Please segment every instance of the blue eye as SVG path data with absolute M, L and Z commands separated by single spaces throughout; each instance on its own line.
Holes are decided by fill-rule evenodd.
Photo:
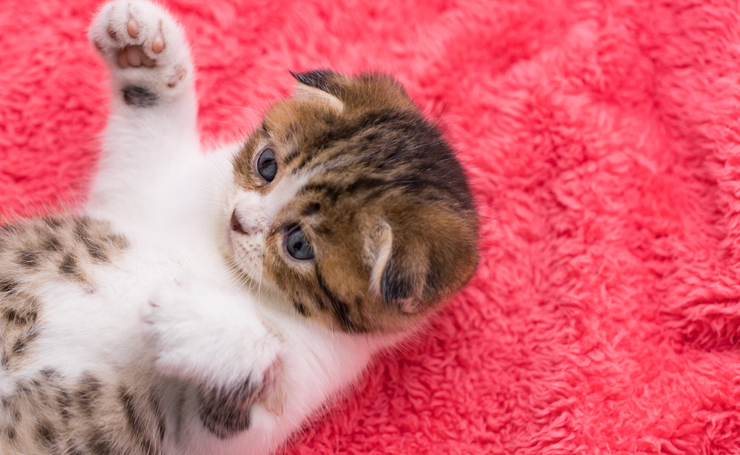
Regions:
M 273 181 L 276 175 L 277 171 L 277 163 L 274 156 L 273 150 L 269 147 L 266 147 L 260 154 L 257 160 L 257 171 L 262 178 L 269 182 Z
M 291 257 L 298 260 L 309 260 L 314 258 L 314 254 L 307 240 L 301 230 L 300 226 L 295 226 L 286 233 L 286 250 Z

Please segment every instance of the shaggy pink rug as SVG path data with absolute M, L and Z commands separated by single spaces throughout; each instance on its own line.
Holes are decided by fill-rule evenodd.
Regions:
M 483 258 L 477 278 L 434 321 L 429 333 L 373 366 L 356 394 L 294 441 L 294 453 L 403 454 L 740 453 L 740 204 L 740 19 L 736 2 L 693 0 L 662 1 L 456 0 L 213 1 L 179 0 L 167 4 L 187 28 L 200 72 L 201 127 L 207 143 L 228 139 L 250 130 L 261 111 L 273 101 L 290 93 L 293 81 L 287 71 L 327 67 L 351 73 L 374 68 L 396 74 L 429 116 L 440 122 L 469 170 L 484 220 L 480 244 Z M 97 1 L 4 0 L 0 9 L 0 211 L 27 213 L 42 203 L 53 207 L 83 199 L 96 158 L 96 142 L 107 115 L 107 75 L 84 36 Z

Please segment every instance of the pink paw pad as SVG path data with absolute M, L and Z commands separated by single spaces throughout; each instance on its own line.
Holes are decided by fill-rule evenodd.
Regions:
M 129 45 L 118 51 L 117 62 L 121 68 L 146 66 L 151 67 L 155 66 L 156 60 L 150 57 L 144 50 L 141 45 Z M 151 51 L 156 54 L 161 53 L 164 49 L 166 44 L 160 28 L 151 43 Z M 131 38 L 138 38 L 140 31 L 140 27 L 138 23 L 134 18 L 130 18 L 127 23 L 126 29 Z

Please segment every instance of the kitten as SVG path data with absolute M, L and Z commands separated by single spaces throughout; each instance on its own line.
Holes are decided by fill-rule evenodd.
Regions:
M 353 78 L 325 70 L 296 74 L 297 94 L 270 107 L 262 124 L 244 143 L 202 155 L 197 130 L 193 67 L 182 30 L 163 9 L 147 2 L 118 0 L 105 5 L 90 27 L 90 39 L 110 68 L 112 79 L 111 111 L 98 172 L 84 213 L 53 216 L 0 227 L 0 453 L 5 454 L 263 454 L 275 451 L 320 408 L 359 377 L 375 353 L 400 341 L 470 279 L 477 265 L 477 217 L 463 170 L 436 128 L 424 120 L 401 86 L 388 76 L 372 73 Z

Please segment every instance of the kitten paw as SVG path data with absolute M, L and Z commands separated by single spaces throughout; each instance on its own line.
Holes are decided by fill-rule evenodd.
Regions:
M 142 107 L 149 107 L 155 104 L 159 99 L 179 92 L 178 87 L 192 85 L 193 68 L 183 31 L 173 18 L 162 8 L 149 2 L 138 0 L 116 0 L 105 5 L 94 20 L 89 30 L 89 39 L 108 65 L 115 81 L 122 91 L 127 104 Z
M 164 375 L 189 379 L 200 385 L 205 396 L 228 397 L 248 395 L 244 400 L 249 403 L 259 399 L 272 389 L 280 370 L 282 344 L 278 336 L 264 326 L 259 314 L 251 307 L 252 302 L 243 296 L 224 291 L 195 277 L 185 277 L 174 282 L 162 285 L 155 289 L 141 311 L 142 329 L 145 342 L 153 355 L 156 369 Z

